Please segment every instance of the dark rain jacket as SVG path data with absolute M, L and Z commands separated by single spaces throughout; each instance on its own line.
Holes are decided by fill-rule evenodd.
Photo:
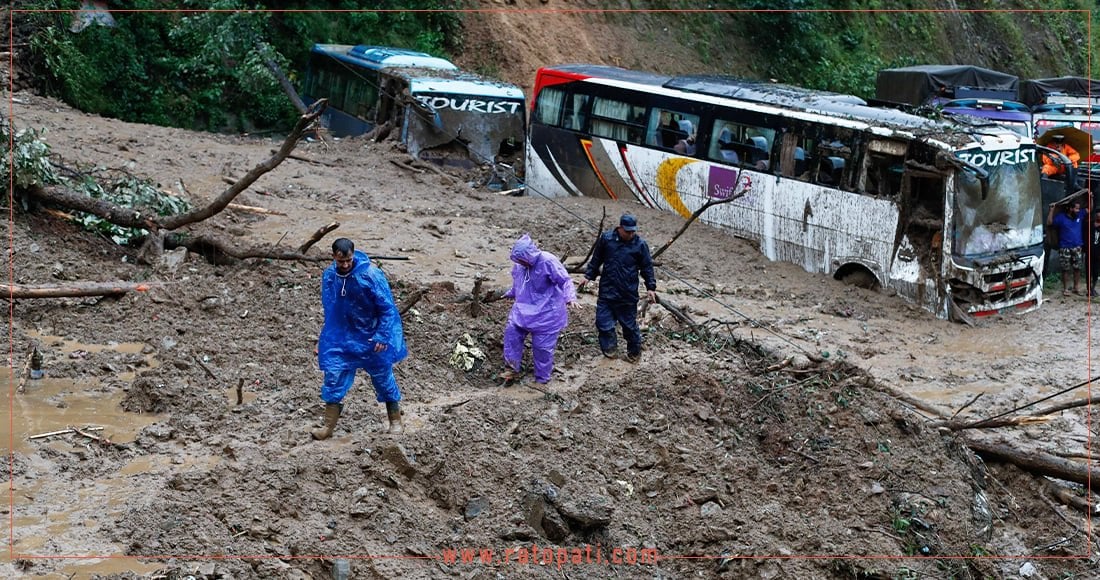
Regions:
M 388 282 L 381 270 L 373 264 L 365 253 L 357 250 L 354 254 L 355 262 L 351 272 L 345 276 L 338 275 L 334 262 L 322 274 L 321 290 L 324 322 L 318 343 L 318 364 L 322 371 L 336 371 L 375 367 L 381 363 L 393 364 L 406 358 L 407 351 L 401 319 Z M 385 343 L 388 347 L 380 352 L 374 352 L 375 342 Z
M 650 251 L 648 245 L 641 236 L 636 235 L 628 242 L 619 237 L 617 230 L 612 230 L 601 234 L 585 273 L 586 279 L 591 280 L 601 277 L 598 296 L 599 300 L 611 302 L 635 302 L 639 301 L 638 286 L 639 272 L 644 280 L 646 289 L 652 291 L 656 291 L 656 283 Z

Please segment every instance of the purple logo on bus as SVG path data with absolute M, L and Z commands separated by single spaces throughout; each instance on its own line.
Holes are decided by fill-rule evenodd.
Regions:
M 709 198 L 718 199 L 727 199 L 743 191 L 747 193 L 751 188 L 751 177 L 747 175 L 742 175 L 740 171 L 717 165 L 712 165 L 709 169 L 707 185 L 707 194 Z

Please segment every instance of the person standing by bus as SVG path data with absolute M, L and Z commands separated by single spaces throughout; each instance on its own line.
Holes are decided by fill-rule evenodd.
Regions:
M 637 234 L 637 220 L 632 214 L 623 214 L 616 229 L 603 233 L 598 240 L 580 286 L 581 290 L 589 282 L 602 275 L 597 298 L 596 322 L 601 350 L 606 357 L 612 357 L 617 346 L 616 323 L 622 326 L 622 332 L 627 344 L 627 361 L 636 362 L 640 356 L 642 338 L 637 322 L 637 315 L 639 274 L 644 281 L 648 299 L 651 303 L 657 301 L 655 280 L 651 254 L 647 242 Z
M 510 256 L 514 264 L 512 271 L 513 286 L 502 296 L 515 299 L 504 332 L 503 352 L 506 368 L 501 377 L 507 383 L 516 379 L 521 373 L 521 365 L 527 334 L 531 335 L 535 382 L 544 384 L 549 382 L 554 366 L 554 354 L 559 335 L 568 323 L 567 306 L 576 306 L 576 292 L 570 275 L 558 258 L 551 253 L 540 250 L 526 232 L 514 244 Z
M 1056 204 L 1051 204 L 1047 219 L 1047 226 L 1053 226 L 1057 234 L 1063 292 L 1063 296 L 1070 296 L 1071 292 L 1068 286 L 1068 280 L 1072 272 L 1073 283 L 1072 292 L 1080 294 L 1079 286 L 1080 272 L 1082 266 L 1083 252 L 1084 217 L 1081 212 L 1081 201 L 1071 201 L 1066 207 L 1065 212 L 1055 215 Z
M 321 292 L 324 320 L 317 347 L 318 365 L 325 375 L 320 395 L 325 404 L 324 427 L 310 432 L 314 439 L 323 440 L 331 436 L 342 411 L 342 402 L 353 384 L 358 369 L 364 369 L 371 378 L 377 401 L 386 405 L 390 433 L 400 433 L 403 429 L 402 416 L 399 403 L 402 397 L 393 373 L 393 365 L 407 357 L 407 351 L 400 314 L 395 304 L 389 284 L 383 272 L 373 264 L 364 252 L 355 250 L 353 241 L 341 237 L 332 243 L 333 263 L 322 273 Z

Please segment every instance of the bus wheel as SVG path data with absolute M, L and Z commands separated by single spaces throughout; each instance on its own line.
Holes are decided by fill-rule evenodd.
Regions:
M 838 272 L 836 278 L 845 284 L 872 290 L 878 290 L 880 287 L 878 280 L 870 271 L 863 267 L 856 266 L 844 268 Z

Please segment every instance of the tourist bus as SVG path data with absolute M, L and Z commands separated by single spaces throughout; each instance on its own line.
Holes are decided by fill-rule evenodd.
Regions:
M 518 87 L 462 71 L 451 62 L 420 52 L 395 48 L 361 45 L 316 44 L 312 47 L 303 96 L 308 104 L 324 97 L 330 101 L 321 121 L 335 137 L 362 135 L 381 127 L 392 129 L 414 157 L 459 165 L 488 165 L 498 161 L 521 163 L 515 156 L 521 154 L 525 127 L 525 97 Z
M 703 211 L 700 221 L 754 242 L 769 259 L 787 261 L 847 281 L 891 290 L 941 317 L 965 321 L 1001 312 L 1038 309 L 1042 300 L 1043 228 L 1036 146 L 1029 138 L 994 124 L 933 120 L 892 109 L 870 107 L 856 97 L 714 76 L 669 76 L 596 65 L 562 65 L 538 70 L 528 131 L 526 174 L 528 195 L 587 196 L 632 200 L 688 217 L 710 200 L 737 197 Z M 724 260 L 722 248 L 691 249 L 713 253 L 717 264 Z

